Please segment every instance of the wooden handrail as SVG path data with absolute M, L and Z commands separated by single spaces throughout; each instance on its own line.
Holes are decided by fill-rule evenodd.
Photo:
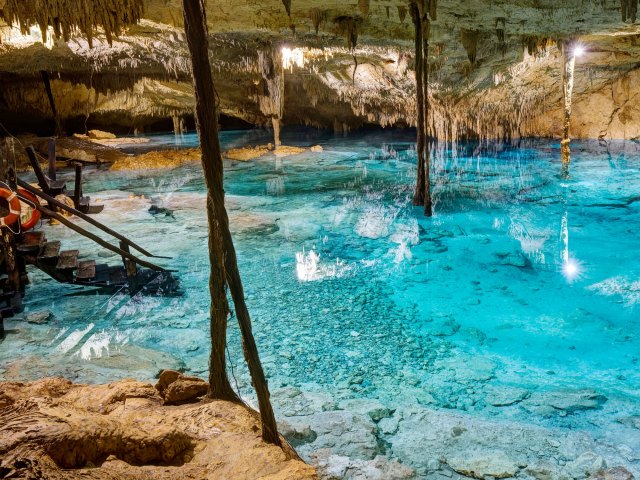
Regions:
M 94 234 L 73 223 L 63 216 L 47 208 L 40 205 L 36 205 L 35 208 L 50 217 L 55 219 L 69 228 L 92 240 L 107 249 L 142 266 L 155 271 L 166 272 L 172 271 L 138 258 L 130 253 L 112 245 Z
M 141 247 L 129 239 L 80 211 L 61 202 L 49 195 L 32 186 L 28 183 L 18 178 L 17 183 L 18 185 L 31 193 L 45 200 L 51 204 L 73 214 L 111 235 L 119 240 L 124 242 L 148 257 L 169 259 L 169 257 L 154 255 Z

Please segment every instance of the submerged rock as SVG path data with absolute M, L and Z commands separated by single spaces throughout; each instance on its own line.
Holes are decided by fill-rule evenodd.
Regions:
M 46 310 L 48 311 L 35 312 L 28 314 L 25 319 L 28 323 L 37 324 L 44 324 L 54 318 L 53 312 Z
M 313 455 L 314 461 L 323 478 L 339 480 L 343 479 L 356 480 L 399 480 L 415 478 L 413 470 L 395 460 L 391 460 L 382 456 L 378 456 L 372 460 L 353 460 L 348 457 L 339 455 L 332 455 L 326 450 L 321 450 Z
M 596 409 L 600 408 L 607 400 L 605 396 L 592 389 L 583 389 L 581 390 L 567 390 L 543 392 L 535 392 L 522 404 L 526 409 L 534 413 L 547 417 L 555 414 L 564 415 L 572 414 L 578 411 Z
M 570 477 L 579 479 L 588 477 L 588 476 L 602 470 L 607 467 L 605 460 L 600 456 L 593 452 L 585 452 L 576 459 L 566 465 L 565 470 Z
M 482 479 L 489 477 L 493 477 L 499 479 L 514 477 L 521 467 L 526 467 L 526 465 L 519 465 L 504 452 L 500 451 L 492 452 L 483 451 L 481 452 L 465 452 L 451 456 L 446 459 L 446 463 L 456 472 L 473 478 Z
M 616 467 L 608 469 L 599 471 L 589 477 L 590 479 L 595 480 L 635 480 L 635 476 L 624 467 Z
M 153 205 L 149 207 L 148 212 L 152 215 L 156 216 L 157 215 L 163 215 L 167 217 L 174 217 L 174 211 L 167 208 L 161 207 L 154 205 Z
M 516 387 L 500 386 L 487 388 L 487 393 L 484 399 L 489 404 L 493 406 L 500 407 L 509 406 L 520 402 L 526 398 L 529 394 L 529 391 L 525 389 Z

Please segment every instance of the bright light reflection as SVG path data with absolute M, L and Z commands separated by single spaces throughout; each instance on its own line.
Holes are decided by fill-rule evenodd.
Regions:
M 31 45 L 35 43 L 42 43 L 42 32 L 39 26 L 35 25 L 29 27 L 29 31 L 25 36 L 21 32 L 20 25 L 8 28 L 8 31 L 0 32 L 0 40 L 5 43 L 19 47 L 23 47 Z M 43 44 L 47 49 L 52 49 L 54 42 L 54 33 L 52 27 L 48 27 L 46 36 L 47 40 Z
M 573 47 L 573 52 L 576 57 L 580 57 L 581 56 L 585 53 L 585 49 L 583 45 L 577 45 Z
M 292 70 L 294 65 L 300 68 L 303 68 L 305 63 L 304 53 L 303 49 L 297 48 L 291 49 L 287 47 L 283 47 L 281 51 L 282 55 L 282 65 L 284 69 Z
M 567 280 L 570 283 L 580 278 L 580 277 L 583 272 L 583 270 L 581 262 L 574 258 L 570 257 L 563 262 L 562 267 L 562 273 Z

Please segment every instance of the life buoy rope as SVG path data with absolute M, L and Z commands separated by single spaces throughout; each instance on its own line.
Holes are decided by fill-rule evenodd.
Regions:
M 9 208 L 9 212 L 6 216 L 0 217 L 0 227 L 6 227 L 8 228 L 20 219 L 21 207 L 17 192 L 12 191 L 9 189 L 4 188 L 0 188 L 0 198 L 5 199 L 8 204 Z
M 28 218 L 24 219 L 21 210 L 21 229 L 25 231 L 29 230 L 36 226 L 41 217 L 41 213 L 36 207 L 39 203 L 37 197 L 26 190 L 22 188 L 18 188 L 19 198 L 22 204 L 31 207 Z

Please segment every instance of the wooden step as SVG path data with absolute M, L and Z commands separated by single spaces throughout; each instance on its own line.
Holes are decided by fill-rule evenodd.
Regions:
M 17 250 L 22 253 L 38 253 L 46 241 L 43 231 L 34 231 L 32 232 L 27 232 L 23 234 L 21 243 L 17 245 Z
M 94 282 L 104 284 L 110 283 L 110 266 L 106 264 L 98 264 L 95 268 L 96 271 L 95 274 Z
M 60 252 L 61 245 L 60 241 L 52 241 L 46 243 L 43 248 L 42 253 L 39 255 L 38 260 L 43 261 L 50 261 L 55 259 L 57 260 L 59 256 Z
M 82 281 L 86 281 L 94 279 L 96 276 L 96 264 L 94 260 L 89 260 L 85 261 L 80 261 L 78 265 L 78 269 L 76 275 L 76 279 Z
M 128 281 L 127 275 L 124 267 L 116 266 L 118 267 L 110 267 L 110 283 L 114 285 L 125 285 Z
M 76 270 L 78 267 L 78 260 L 79 250 L 69 250 L 67 251 L 62 251 L 59 256 L 58 262 L 55 269 L 62 270 Z

